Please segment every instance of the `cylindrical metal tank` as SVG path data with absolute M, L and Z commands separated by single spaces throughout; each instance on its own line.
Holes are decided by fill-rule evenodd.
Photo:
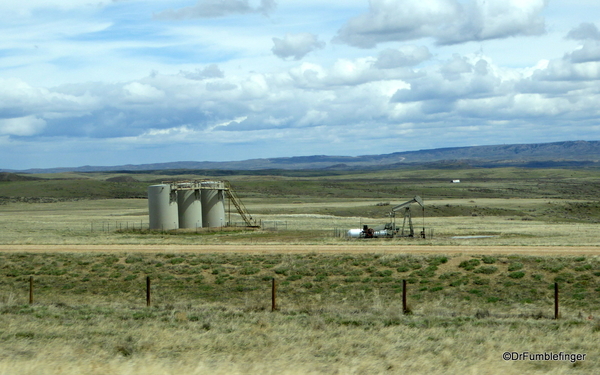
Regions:
M 347 237 L 352 238 L 357 238 L 361 237 L 361 235 L 363 231 L 362 229 L 349 229 L 347 233 Z
M 379 230 L 374 232 L 374 237 L 380 238 L 391 237 L 391 233 L 387 231 L 389 230 L 384 229 L 383 230 Z
M 225 187 L 223 181 L 204 181 L 201 183 L 202 191 L 201 195 L 202 215 L 202 223 L 203 227 L 219 227 L 227 225 L 225 218 L 224 191 Z
M 171 191 L 170 185 L 164 184 L 153 185 L 148 188 L 149 221 L 149 229 L 167 230 L 178 229 L 179 226 L 177 200 L 177 193 L 175 190 Z
M 193 190 L 177 190 L 179 228 L 197 228 L 202 227 L 202 213 L 201 192 L 198 188 Z

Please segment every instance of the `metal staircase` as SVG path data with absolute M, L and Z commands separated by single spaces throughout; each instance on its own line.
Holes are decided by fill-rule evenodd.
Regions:
M 236 208 L 238 212 L 248 227 L 252 227 L 256 228 L 261 227 L 257 223 L 248 212 L 246 208 L 239 198 L 238 198 L 229 181 L 224 181 L 225 185 L 225 190 L 230 202 L 232 202 Z

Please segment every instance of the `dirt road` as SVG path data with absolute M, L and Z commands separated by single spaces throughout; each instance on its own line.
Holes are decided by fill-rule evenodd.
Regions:
M 342 253 L 421 254 L 510 254 L 533 255 L 585 255 L 596 256 L 600 255 L 600 246 L 555 247 L 533 246 L 407 246 L 371 244 L 345 245 L 286 245 L 256 244 L 254 245 L 0 245 L 0 252 L 33 252 L 106 253 L 156 253 L 163 252 L 186 253 L 215 253 L 232 252 L 257 254 L 282 253 L 290 254 L 317 253 L 329 254 Z

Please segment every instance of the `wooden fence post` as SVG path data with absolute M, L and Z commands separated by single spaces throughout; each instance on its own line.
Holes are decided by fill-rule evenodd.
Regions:
M 554 311 L 554 318 L 556 321 L 559 317 L 559 287 L 557 282 L 555 282 L 554 289 L 554 298 L 555 302 Z
M 151 305 L 151 283 L 150 278 L 151 277 L 147 276 L 146 281 L 146 299 L 147 307 L 150 307 Z
M 34 280 L 33 276 L 30 276 L 29 281 L 29 304 L 33 304 L 34 303 L 33 290 L 34 284 Z
M 402 298 L 403 314 L 408 314 L 409 312 L 407 304 L 407 281 L 404 279 L 402 282 Z
M 273 276 L 272 281 L 272 307 L 272 312 L 277 310 L 276 303 L 276 280 Z

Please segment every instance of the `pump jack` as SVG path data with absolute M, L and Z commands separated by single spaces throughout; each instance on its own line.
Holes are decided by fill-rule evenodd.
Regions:
M 424 204 L 422 198 L 418 196 L 416 196 L 411 200 L 396 206 L 391 210 L 390 215 L 393 219 L 391 224 L 392 230 L 392 237 L 394 237 L 398 234 L 398 230 L 396 226 L 396 213 L 404 208 L 404 216 L 402 228 L 400 234 L 401 237 L 414 237 L 414 229 L 412 221 L 412 217 L 410 207 L 412 204 L 417 203 L 421 206 L 424 219 Z M 424 226 L 420 234 L 420 238 L 425 238 L 425 229 Z M 405 236 L 405 229 L 408 222 L 408 232 Z

